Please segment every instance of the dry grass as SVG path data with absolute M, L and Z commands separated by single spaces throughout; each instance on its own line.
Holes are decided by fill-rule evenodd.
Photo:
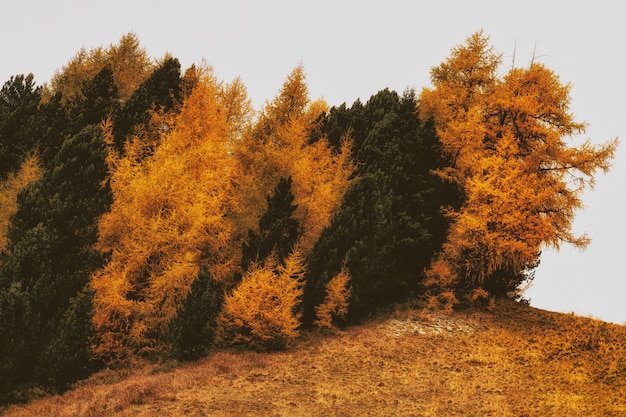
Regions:
M 101 372 L 63 395 L 36 401 L 26 406 L 14 406 L 6 412 L 6 416 L 199 416 L 568 416 L 626 416 L 626 328 L 590 319 L 542 311 L 506 302 L 498 305 L 490 312 L 461 312 L 450 315 L 404 310 L 330 336 L 307 334 L 289 351 L 269 354 L 218 352 L 202 361 L 165 370 L 147 366 L 134 370 L 126 377 L 118 372 Z

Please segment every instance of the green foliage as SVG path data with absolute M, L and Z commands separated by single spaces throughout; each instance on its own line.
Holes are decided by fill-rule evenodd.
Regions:
M 172 110 L 181 98 L 182 87 L 180 62 L 175 58 L 168 58 L 138 87 L 124 105 L 115 120 L 114 127 L 115 144 L 118 152 L 122 152 L 126 140 L 133 132 L 133 128 L 138 125 L 145 127 L 150 120 L 151 110 L 165 113 Z
M 25 187 L 18 196 L 18 207 L 8 231 L 9 243 L 0 263 L 0 275 L 2 282 L 0 301 L 6 304 L 0 307 L 9 317 L 17 311 L 22 311 L 21 315 L 0 322 L 0 333 L 12 335 L 0 341 L 0 350 L 7 353 L 4 357 L 12 370 L 9 384 L 3 384 L 5 388 L 37 381 L 47 385 L 62 387 L 78 377 L 86 375 L 93 365 L 86 353 L 90 345 L 85 328 L 85 318 L 81 311 L 85 310 L 84 296 L 78 296 L 89 281 L 90 273 L 103 264 L 103 255 L 93 249 L 97 236 L 97 218 L 108 209 L 111 198 L 107 183 L 106 152 L 100 128 L 94 124 L 81 128 L 78 120 L 91 121 L 98 120 L 110 107 L 104 103 L 113 103 L 115 96 L 95 98 L 95 91 L 112 93 L 110 74 L 103 70 L 92 83 L 85 85 L 86 97 L 82 102 L 72 101 L 65 108 L 55 96 L 43 107 L 37 116 L 40 141 L 36 145 L 41 156 L 43 171 L 41 178 Z M 72 353 L 75 360 L 71 367 L 66 366 L 70 358 L 60 354 L 65 346 L 84 347 Z
M 93 357 L 92 346 L 95 342 L 96 336 L 92 321 L 93 313 L 93 289 L 87 284 L 77 296 L 71 299 L 68 307 L 65 311 L 51 339 L 40 356 L 37 372 L 38 380 L 45 385 L 65 389 L 75 381 L 88 376 L 101 365 Z
M 205 356 L 213 345 L 214 341 L 216 322 L 217 317 L 223 302 L 223 290 L 217 281 L 212 278 L 208 267 L 204 266 L 200 270 L 190 289 L 189 293 L 182 303 L 170 325 L 169 333 L 166 337 L 166 342 L 170 345 L 172 353 L 177 359 L 186 360 L 192 360 Z
M 41 96 L 41 87 L 35 87 L 33 75 L 29 74 L 28 76 L 20 75 L 11 78 L 5 83 L 0 91 L 0 180 L 5 178 L 9 172 L 17 170 L 24 157 L 32 149 L 36 135 L 33 134 L 38 106 Z
M 417 101 L 411 90 L 401 97 L 394 92 L 383 90 L 369 100 L 365 106 L 355 103 L 354 125 L 345 106 L 331 111 L 325 122 L 333 137 L 340 135 L 342 124 L 343 131 L 354 132 L 354 153 L 358 167 L 355 181 L 346 193 L 340 211 L 318 241 L 309 261 L 309 276 L 305 290 L 305 319 L 308 324 L 313 318 L 313 307 L 323 301 L 325 284 L 340 271 L 345 258 L 352 278 L 351 318 L 355 319 L 365 312 L 394 301 L 402 300 L 420 290 L 422 272 L 444 239 L 446 223 L 440 211 L 440 206 L 455 203 L 456 194 L 429 172 L 444 163 L 439 156 L 436 137 L 431 125 L 421 122 L 416 111 Z
M 32 314 L 28 295 L 23 289 L 20 283 L 14 282 L 7 282 L 0 276 L 2 280 L 0 288 L 0 329 L 2 333 L 2 341 L 0 345 L 0 402 L 5 402 L 11 400 L 11 391 L 29 379 L 23 376 L 28 375 L 33 371 L 29 365 L 30 339 L 22 336 L 30 333 L 33 329 L 29 324 Z
M 118 105 L 119 101 L 117 88 L 113 78 L 113 72 L 110 65 L 106 65 L 102 70 L 98 72 L 94 78 L 85 84 L 81 95 L 74 96 L 68 104 L 69 120 L 71 124 L 72 132 L 76 132 L 88 125 L 95 124 L 100 124 L 105 117 L 116 114 L 118 110 Z
M 292 216 L 298 205 L 293 205 L 294 197 L 292 190 L 292 178 L 281 178 L 275 188 L 273 195 L 267 195 L 267 210 L 261 218 L 259 224 L 259 234 L 249 230 L 248 242 L 243 243 L 242 250 L 242 259 L 241 264 L 244 271 L 248 269 L 251 263 L 263 261 L 270 253 L 274 252 L 279 263 L 291 252 L 299 236 L 299 230 L 298 221 Z

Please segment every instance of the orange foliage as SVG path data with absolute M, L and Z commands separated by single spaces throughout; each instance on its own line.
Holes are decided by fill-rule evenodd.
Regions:
M 240 128 L 241 121 L 228 115 L 241 114 L 240 104 L 247 103 L 242 85 L 223 86 L 207 69 L 183 104 L 180 112 L 168 125 L 154 151 L 147 155 L 140 136 L 126 144 L 126 154 L 121 159 L 112 152 L 108 160 L 112 174 L 110 182 L 114 200 L 110 213 L 103 216 L 99 224 L 100 236 L 98 248 L 112 253 L 107 265 L 91 277 L 95 292 L 95 325 L 101 340 L 96 352 L 101 356 L 116 359 L 157 349 L 156 341 L 165 331 L 202 264 L 208 264 L 215 279 L 222 280 L 232 275 L 233 263 L 230 253 L 232 227 L 226 215 L 232 210 L 233 198 L 232 180 L 236 175 L 232 152 L 232 140 Z M 233 101 L 234 88 L 240 97 Z M 110 130 L 104 135 L 110 138 Z
M 285 260 L 285 265 L 278 265 L 274 256 L 267 258 L 263 266 L 254 265 L 247 271 L 239 285 L 225 297 L 223 308 L 218 318 L 217 340 L 222 344 L 243 345 L 259 350 L 283 348 L 294 341 L 299 334 L 300 316 L 298 309 L 302 295 L 305 271 L 303 256 L 299 248 L 295 248 Z
M 333 322 L 334 319 L 345 319 L 348 313 L 349 303 L 351 295 L 351 289 L 349 284 L 350 278 L 349 272 L 345 266 L 325 285 L 326 295 L 323 302 L 315 308 L 317 319 L 314 324 L 321 329 L 331 329 L 334 327 Z
M 450 58 L 431 71 L 434 89 L 424 89 L 421 98 L 421 113 L 423 118 L 433 118 L 443 150 L 452 160 L 451 166 L 436 173 L 443 178 L 457 183 L 464 192 L 467 201 L 458 211 L 448 211 L 451 222 L 447 243 L 429 271 L 430 278 L 444 287 L 458 280 L 469 282 L 471 286 L 480 286 L 495 271 L 509 271 L 513 274 L 519 274 L 536 264 L 541 248 L 547 244 L 558 248 L 563 241 L 584 249 L 589 240 L 586 236 L 575 236 L 571 231 L 575 210 L 582 207 L 580 196 L 582 190 L 594 184 L 594 173 L 598 170 L 607 171 L 617 145 L 617 140 L 601 146 L 592 146 L 587 142 L 578 147 L 568 147 L 564 138 L 584 132 L 585 125 L 575 121 L 569 110 L 569 85 L 562 85 L 554 73 L 540 64 L 533 63 L 527 68 L 514 68 L 501 78 L 496 74 L 501 58 L 488 45 L 488 39 L 479 32 L 467 39 L 467 43 L 454 49 Z
M 41 168 L 38 164 L 38 160 L 36 156 L 29 156 L 22 164 L 19 171 L 15 173 L 11 173 L 4 181 L 0 182 L 0 252 L 4 250 L 8 244 L 7 235 L 8 230 L 12 216 L 17 212 L 17 198 L 20 191 L 29 184 L 37 180 L 41 177 Z
M 327 106 L 323 101 L 310 102 L 303 68 L 299 66 L 289 75 L 279 95 L 271 102 L 267 104 L 255 125 L 248 131 L 237 150 L 242 167 L 242 175 L 240 184 L 242 205 L 246 210 L 239 215 L 242 230 L 255 229 L 262 214 L 265 198 L 275 186 L 281 177 L 291 177 L 293 181 L 293 190 L 297 207 L 295 215 L 302 229 L 300 247 L 305 255 L 309 253 L 321 232 L 329 223 L 332 215 L 338 208 L 349 183 L 348 178 L 354 169 L 350 157 L 350 144 L 346 139 L 338 153 L 334 152 L 325 137 L 314 143 L 309 143 L 310 133 Z
M 131 32 L 122 37 L 117 44 L 112 44 L 106 49 L 100 46 L 87 51 L 84 47 L 60 70 L 55 73 L 50 82 L 46 87 L 44 93 L 44 101 L 53 93 L 62 92 L 65 100 L 81 93 L 84 83 L 90 80 L 107 65 L 111 65 L 113 76 L 120 98 L 124 100 L 128 99 L 134 91 L 149 75 L 154 66 L 144 49 L 140 47 L 138 37 Z

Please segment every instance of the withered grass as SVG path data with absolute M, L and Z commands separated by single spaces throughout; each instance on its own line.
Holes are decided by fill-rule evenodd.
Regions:
M 305 333 L 296 345 L 284 352 L 266 353 L 219 351 L 193 364 L 143 365 L 132 369 L 100 372 L 62 395 L 42 399 L 6 410 L 6 417 L 25 416 L 136 416 L 153 417 L 176 416 L 445 416 L 626 416 L 626 327 L 566 314 L 552 313 L 508 302 L 501 302 L 489 310 L 456 312 L 452 314 L 400 309 L 364 324 L 331 334 Z

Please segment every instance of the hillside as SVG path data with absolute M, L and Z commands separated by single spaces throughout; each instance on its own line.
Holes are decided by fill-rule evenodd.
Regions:
M 307 332 L 288 351 L 268 354 L 220 351 L 199 362 L 184 365 L 146 366 L 124 371 L 102 371 L 61 396 L 38 400 L 26 406 L 14 406 L 6 412 L 6 416 L 212 416 L 354 416 L 621 416 L 626 414 L 626 327 L 575 316 L 548 312 L 508 302 L 502 302 L 489 310 L 456 312 L 452 314 L 422 312 L 411 309 L 402 309 L 332 335 L 323 336 Z

